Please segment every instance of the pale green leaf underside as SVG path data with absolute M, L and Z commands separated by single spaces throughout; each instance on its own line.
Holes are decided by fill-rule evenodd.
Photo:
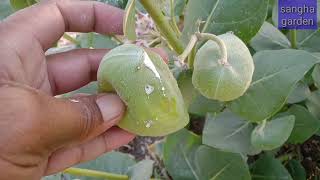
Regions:
M 202 136 L 203 143 L 212 147 L 220 149 L 226 151 L 245 154 L 249 154 L 251 155 L 260 152 L 251 145 L 251 134 L 254 128 L 253 124 L 249 122 L 242 119 L 233 113 L 227 110 L 217 115 L 208 115 L 206 121 L 203 132 L 203 138 Z
M 285 50 L 260 51 L 254 55 L 255 69 L 253 77 L 253 81 L 248 90 L 243 96 L 229 104 L 230 109 L 244 118 L 250 121 L 258 122 L 271 117 L 273 115 L 280 110 L 280 109 L 285 103 L 290 93 L 296 85 L 297 82 L 302 79 L 307 72 L 312 68 L 315 63 L 319 62 L 319 59 L 306 51 L 285 49 Z
M 254 147 L 264 150 L 272 150 L 279 147 L 284 144 L 289 137 L 291 133 L 294 126 L 295 119 L 296 118 L 292 115 L 288 116 L 282 117 L 266 122 L 264 122 L 255 127 L 255 128 L 252 133 L 251 137 L 251 141 Z
M 259 31 L 255 37 L 251 39 L 250 44 L 255 51 L 268 50 L 286 49 L 290 48 L 291 44 L 290 42 L 284 34 L 271 24 L 268 22 L 264 22 L 264 23 Z

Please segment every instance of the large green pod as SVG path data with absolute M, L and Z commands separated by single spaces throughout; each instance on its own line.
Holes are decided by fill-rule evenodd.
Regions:
M 169 134 L 182 128 L 189 122 L 189 117 L 184 105 L 182 96 L 175 79 L 167 66 L 159 55 L 151 51 L 146 50 L 136 45 L 122 45 L 112 50 L 103 58 L 98 71 L 98 84 L 100 92 L 116 92 L 127 105 L 127 110 L 125 115 L 118 125 L 121 128 L 141 136 L 161 136 Z
M 217 37 L 222 40 L 225 45 L 227 49 L 227 62 L 223 62 L 221 59 L 221 49 L 216 42 L 210 40 L 203 45 L 196 54 L 194 66 L 194 70 L 192 80 L 194 87 L 199 90 L 201 94 L 210 99 L 213 99 L 221 101 L 230 101 L 238 98 L 244 94 L 248 88 L 252 80 L 254 70 L 254 66 L 253 59 L 250 52 L 246 46 L 238 37 L 231 33 L 226 33 Z

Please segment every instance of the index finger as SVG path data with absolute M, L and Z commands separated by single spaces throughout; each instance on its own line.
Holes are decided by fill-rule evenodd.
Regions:
M 62 36 L 64 32 L 95 32 L 103 34 L 121 34 L 122 32 L 123 11 L 122 10 L 103 3 L 91 1 L 81 1 L 59 0 L 54 0 L 52 1 L 47 1 L 25 9 L 18 12 L 8 18 L 4 23 L 14 27 L 15 30 L 19 33 L 35 37 L 40 43 L 45 50 L 49 48 Z

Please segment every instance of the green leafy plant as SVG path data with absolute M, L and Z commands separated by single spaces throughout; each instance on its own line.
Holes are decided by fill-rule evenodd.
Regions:
M 47 179 L 128 179 L 143 179 L 205 180 L 209 179 L 222 180 L 233 180 L 318 179 L 320 175 L 306 164 L 315 153 L 306 155 L 305 147 L 311 147 L 318 139 L 320 124 L 320 30 L 303 31 L 299 30 L 282 31 L 277 29 L 277 0 L 123 0 L 101 1 L 125 9 L 124 24 L 124 36 L 107 36 L 95 33 L 79 34 L 75 38 L 65 33 L 64 38 L 71 42 L 69 48 L 115 48 L 103 58 L 98 74 L 98 81 L 90 84 L 76 91 L 62 95 L 67 97 L 79 92 L 93 93 L 102 92 L 116 92 L 128 106 L 125 118 L 119 123 L 120 127 L 142 136 L 166 136 L 150 147 L 147 153 L 153 161 L 147 159 L 137 162 L 131 156 L 117 152 L 112 152 L 93 161 L 66 170 L 57 175 L 44 178 Z M 167 66 L 159 56 L 148 49 L 154 47 L 165 49 L 170 59 Z M 17 10 L 37 2 L 29 0 L 11 1 L 12 8 Z M 65 51 L 65 46 L 52 48 L 50 53 Z M 13 11 L 6 2 L 6 13 L 0 14 L 3 18 Z M 318 166 L 319 159 L 312 159 L 313 166 Z

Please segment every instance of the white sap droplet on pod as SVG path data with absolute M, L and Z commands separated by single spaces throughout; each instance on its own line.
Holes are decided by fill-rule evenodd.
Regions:
M 150 85 L 146 85 L 145 87 L 145 91 L 147 95 L 149 95 L 154 91 L 154 87 Z
M 156 69 L 156 68 L 155 66 L 146 52 L 144 52 L 143 57 L 144 61 L 143 61 L 145 66 L 155 74 L 155 78 L 156 76 L 160 81 L 160 75 Z
M 75 103 L 79 103 L 80 101 L 74 99 L 70 99 L 70 101 Z
M 152 120 L 147 120 L 146 122 L 146 126 L 145 124 L 146 128 L 150 128 L 152 126 L 153 122 Z

